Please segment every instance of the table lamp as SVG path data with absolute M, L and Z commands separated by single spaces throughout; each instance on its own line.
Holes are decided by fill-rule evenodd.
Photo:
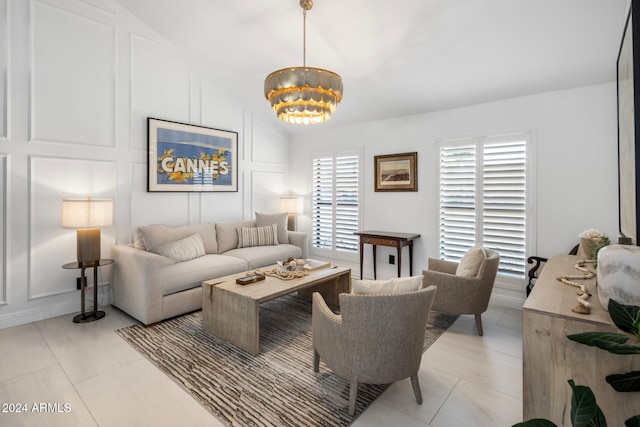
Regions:
M 287 229 L 290 231 L 297 231 L 297 215 L 302 214 L 303 210 L 302 197 L 298 196 L 280 196 L 280 211 L 289 213 L 288 220 Z
M 63 199 L 63 203 L 62 224 L 63 228 L 73 228 L 77 229 L 77 262 L 81 265 L 94 263 L 100 260 L 100 227 L 112 225 L 113 221 L 113 201 L 110 199 L 93 199 L 89 197 L 85 199 Z

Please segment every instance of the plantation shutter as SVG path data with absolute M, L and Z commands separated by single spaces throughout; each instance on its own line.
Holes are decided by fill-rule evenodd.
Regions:
M 315 157 L 313 161 L 312 230 L 312 244 L 313 248 L 337 251 L 357 253 L 359 247 L 358 238 L 353 233 L 359 230 L 359 154 L 346 154 L 344 155 L 331 155 Z
M 440 150 L 440 259 L 459 261 L 462 257 L 476 242 L 476 190 L 476 147 L 472 145 L 460 145 L 456 146 L 443 146 Z
M 359 203 L 358 190 L 358 156 L 354 155 L 350 156 L 336 157 L 336 216 L 335 221 L 336 243 L 336 250 L 357 252 L 359 247 L 359 242 L 358 237 L 353 234 L 358 231 L 358 207 Z
M 529 135 L 523 134 L 504 137 L 491 137 L 452 142 L 441 142 L 439 167 L 440 189 L 439 213 L 440 233 L 440 259 L 459 261 L 469 248 L 478 244 L 497 251 L 501 257 L 499 273 L 518 278 L 524 278 L 527 241 L 527 146 Z
M 483 239 L 486 246 L 499 252 L 501 257 L 499 272 L 509 275 L 524 276 L 525 271 L 526 237 L 526 140 L 501 143 L 487 143 L 484 147 L 483 176 Z
M 312 241 L 313 247 L 331 249 L 333 244 L 333 159 L 332 157 L 324 157 L 313 159 L 313 189 L 312 212 Z

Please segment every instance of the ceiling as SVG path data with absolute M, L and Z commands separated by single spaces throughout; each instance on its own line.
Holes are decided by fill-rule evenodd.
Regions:
M 332 70 L 343 77 L 344 97 L 330 122 L 315 127 L 333 127 L 440 110 L 550 91 L 615 81 L 616 60 L 625 18 L 628 0 L 316 0 L 307 15 L 307 65 Z M 297 0 L 119 0 L 122 5 L 206 69 L 214 84 L 269 124 L 286 133 L 310 132 L 315 126 L 293 125 L 280 122 L 264 97 L 263 82 L 268 73 L 280 68 L 302 65 L 302 11 Z

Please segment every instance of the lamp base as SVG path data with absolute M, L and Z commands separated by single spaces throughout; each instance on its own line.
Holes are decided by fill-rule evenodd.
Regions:
M 288 214 L 288 220 L 287 227 L 288 231 L 297 231 L 297 218 L 296 214 L 290 214 L 292 213 Z
M 94 229 L 77 229 L 77 260 L 80 265 L 97 261 L 100 259 L 100 236 L 101 232 L 99 228 Z
M 74 316 L 73 321 L 75 323 L 86 323 L 95 321 L 105 317 L 105 312 L 103 311 L 97 311 L 93 312 L 89 312 L 84 314 L 81 314 Z

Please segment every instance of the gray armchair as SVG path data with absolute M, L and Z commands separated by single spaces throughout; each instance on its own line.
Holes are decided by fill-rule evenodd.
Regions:
M 328 307 L 319 293 L 313 293 L 313 309 L 312 316 L 314 355 L 314 372 L 318 372 L 320 359 L 338 376 L 350 381 L 349 415 L 354 415 L 359 383 L 387 384 L 410 377 L 417 402 L 422 404 L 422 398 L 418 377 L 428 316 L 436 291 L 435 287 L 399 294 L 369 295 L 339 294 L 341 316 L 334 314 Z
M 428 264 L 429 270 L 423 270 L 424 285 L 435 285 L 438 289 L 438 293 L 434 300 L 432 310 L 455 314 L 474 314 L 478 335 L 483 336 L 481 316 L 487 309 L 498 269 L 500 256 L 496 251 L 485 249 L 487 256 L 481 264 L 476 277 L 464 277 L 455 275 L 459 263 L 430 258 Z

